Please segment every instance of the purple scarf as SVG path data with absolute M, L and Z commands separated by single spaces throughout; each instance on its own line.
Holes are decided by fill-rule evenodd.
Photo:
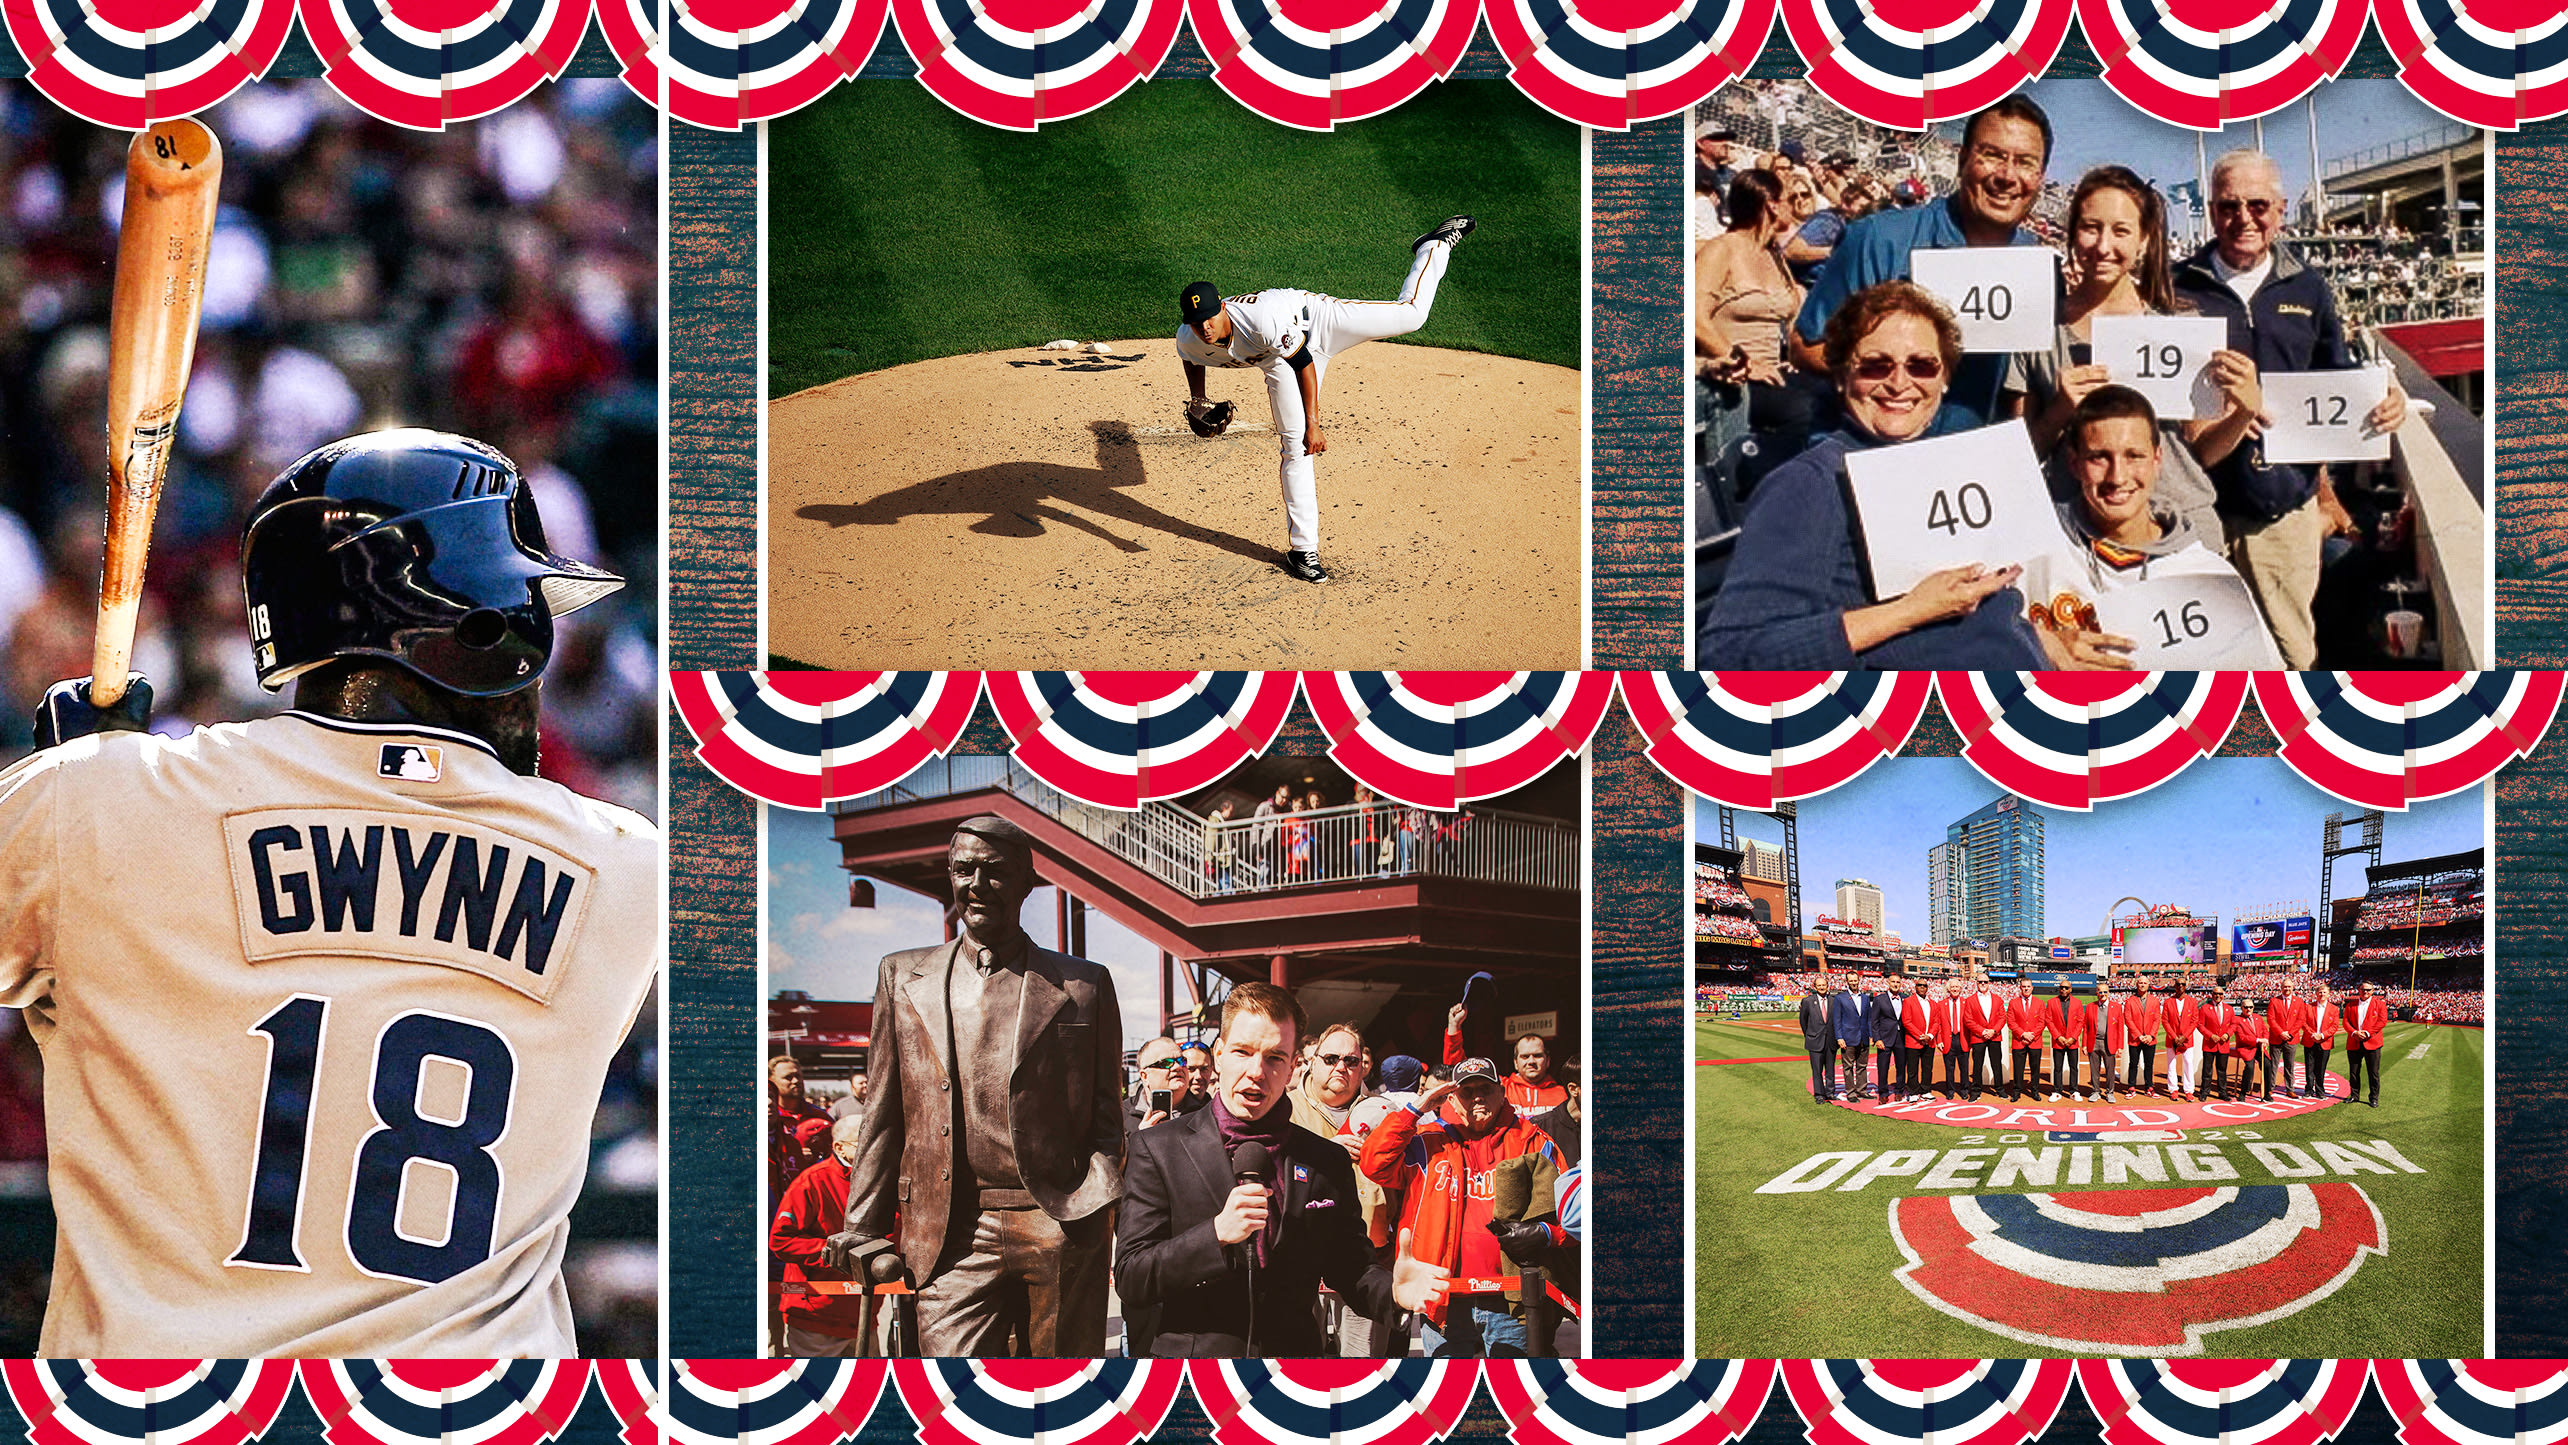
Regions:
M 1243 1120 L 1232 1114 L 1217 1087 L 1212 1096 L 1212 1110 L 1226 1160 L 1243 1144 L 1254 1140 L 1267 1148 L 1272 1169 L 1280 1170 L 1286 1144 L 1293 1128 L 1289 1097 L 1278 1100 L 1261 1120 Z M 1253 1242 L 1255 1261 L 1262 1267 L 1279 1238 L 1283 1218 L 1282 1189 L 1274 1178 L 1267 1181 L 1271 1194 L 1267 1223 Z

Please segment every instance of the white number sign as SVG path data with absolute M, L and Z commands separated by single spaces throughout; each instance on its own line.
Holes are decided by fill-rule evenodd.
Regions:
M 2055 337 L 2056 254 L 2047 247 L 1976 247 L 1912 251 L 1910 258 L 1912 281 L 1942 300 L 1959 321 L 1966 352 L 2011 352 L 2049 349 Z
M 2389 381 L 2387 370 L 2373 366 L 2358 369 L 2304 373 L 2270 373 L 2261 378 L 2267 412 L 2274 418 L 2263 434 L 2265 460 L 2276 463 L 2317 463 L 2341 461 L 2386 460 L 2391 456 L 2391 434 L 2372 432 L 2365 419 L 2386 398 Z
M 1877 600 L 1902 596 L 1932 572 L 1975 563 L 1996 567 L 2029 563 L 2044 553 L 2064 550 L 2065 540 L 2023 422 L 2011 421 L 1966 433 L 1846 454 L 1845 463 Z
M 2091 323 L 2094 362 L 2106 366 L 2113 382 L 2136 389 L 2149 399 L 2161 421 L 2217 418 L 2225 409 L 2223 398 L 2206 373 L 2212 354 L 2226 345 L 2227 322 L 2212 317 L 2099 316 Z
M 2131 640 L 2137 647 L 2131 655 L 2135 667 L 2146 670 L 2277 670 L 2282 664 L 2259 610 L 2243 579 L 2223 567 L 2167 573 L 2128 586 L 2109 588 L 2095 602 L 2099 630 Z

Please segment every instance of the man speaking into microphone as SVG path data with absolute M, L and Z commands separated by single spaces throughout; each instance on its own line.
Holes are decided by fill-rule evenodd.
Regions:
M 1357 1315 L 1378 1319 L 1423 1308 L 1446 1287 L 1446 1271 L 1402 1256 L 1396 1274 L 1373 1263 L 1350 1159 L 1342 1145 L 1292 1124 L 1287 1091 L 1306 1021 L 1297 999 L 1273 984 L 1247 983 L 1233 987 L 1224 1003 L 1214 1050 L 1215 1085 L 1210 1105 L 1135 1135 L 1126 1165 L 1114 1278 L 1125 1307 L 1157 1305 L 1161 1313 L 1153 1352 L 1160 1357 L 1309 1357 L 1323 1352 L 1316 1310 L 1318 1285 L 1325 1281 Z

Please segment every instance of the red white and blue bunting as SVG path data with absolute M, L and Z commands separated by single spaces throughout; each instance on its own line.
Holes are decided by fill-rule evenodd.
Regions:
M 409 128 L 430 131 L 501 110 L 562 73 L 577 50 L 590 14 L 591 0 L 434 0 L 427 5 L 389 0 L 300 0 L 299 13 L 305 33 L 325 63 L 324 78 L 335 90 L 372 116 Z
M 2309 782 L 2351 803 L 2394 810 L 2473 787 L 2537 745 L 2558 709 L 2566 673 L 2499 670 L 2495 672 L 2257 673 L 2254 683 L 2259 705 L 2282 745 L 2278 754 Z
M 672 672 L 671 694 L 696 743 L 700 762 L 736 788 L 767 803 L 807 810 L 885 788 L 952 747 L 969 720 L 982 685 L 977 672 Z
M 1599 1360 L 1491 1359 L 1483 1366 L 1486 1389 L 1506 1420 L 1512 1445 L 1730 1445 L 1752 1429 L 1770 1394 L 1777 1366 L 1774 1360 Z
M 1639 729 L 1653 763 L 1690 791 L 1731 806 L 1764 809 L 1841 786 L 1905 745 L 1934 690 L 1930 673 L 1669 672 L 1622 672 L 1617 683 L 1627 712 Z
M 2568 112 L 2568 16 L 2541 0 L 2373 0 L 2372 12 L 2384 42 L 2401 66 L 2399 79 L 2416 96 L 2439 111 L 2468 124 L 2507 130 Z
M 942 101 L 965 115 L 996 127 L 1024 131 L 1094 110 L 1154 73 L 1174 43 L 1184 0 L 892 0 L 893 19 L 918 68 L 918 80 Z
M 894 1362 L 891 1372 L 902 1402 L 918 1425 L 919 1445 L 1005 1445 L 1039 1439 L 1046 1445 L 1137 1445 L 1160 1430 L 1186 1379 L 1179 1363 L 1144 1360 L 901 1360 Z
M 2047 1430 L 2074 1379 L 2074 1362 L 2067 1360 L 1783 1360 L 1780 1367 L 1788 1396 L 1806 1424 L 1809 1445 L 2024 1445 Z
M 586 1393 L 591 1371 L 585 1360 L 380 1360 L 303 1360 L 299 1374 L 306 1397 L 323 1420 L 330 1445 L 544 1445 L 568 1428 Z
M 1447 810 L 1526 785 L 1562 760 L 1582 752 L 1613 698 L 1613 674 L 1601 672 L 1305 672 L 1302 683 L 1309 708 L 1330 741 L 1330 756 L 1352 776 L 1387 797 L 1421 807 Z
M 1291 711 L 1298 676 L 1291 672 L 1233 672 L 1185 673 L 1127 672 L 1022 672 L 989 674 L 985 681 L 994 710 L 1015 743 L 1015 760 L 1058 789 L 1087 802 L 1122 809 L 1203 789 L 1269 746 Z
M 1992 781 L 2036 803 L 2083 811 L 2102 801 L 2134 795 L 2165 781 L 2221 747 L 2246 701 L 2248 675 L 2234 672 L 1937 673 L 1937 692 L 1965 743 L 1964 757 Z
M 594 0 L 596 22 L 622 67 L 619 78 L 638 96 L 655 105 L 659 102 L 661 79 L 666 59 L 658 24 L 658 0 Z
M 2080 1360 L 2079 1377 L 2086 1399 L 2104 1423 L 2106 1445 L 2319 1445 L 2344 1430 L 2362 1399 L 2369 1374 L 2368 1362 L 2327 1360 L 2137 1360 Z
M 1530 98 L 1554 114 L 1594 128 L 1616 130 L 1683 110 L 1743 73 L 1754 62 L 1771 31 L 1779 0 L 1484 0 L 1491 36 L 1510 66 L 1509 79 Z
M 2373 1381 L 2396 1423 L 2401 1445 L 2557 1445 L 2568 1438 L 2568 1362 L 2553 1360 L 2384 1360 L 2373 1361 Z
M 102 126 L 139 131 L 159 119 L 195 114 L 265 74 L 279 53 L 294 19 L 294 0 L 224 0 L 189 8 L 99 3 L 95 0 L 11 0 L 0 8 L 11 39 L 29 65 L 27 80 L 62 108 Z
M 1885 126 L 1917 130 L 1983 109 L 2041 75 L 2063 44 L 2075 0 L 1781 0 L 1786 29 L 1809 69 L 1809 82 L 1830 100 L 1856 116 Z
M 1440 810 L 1514 790 L 1585 748 L 1617 691 L 1651 761 L 1684 787 L 1717 803 L 1759 809 L 1829 791 L 1904 748 L 1935 690 L 1976 768 L 1999 785 L 2046 806 L 2080 809 L 2147 791 L 2222 748 L 2252 689 L 2291 767 L 2312 784 L 2357 805 L 2397 808 L 2476 785 L 2539 744 L 2568 687 L 2567 673 L 1737 673 L 1637 672 L 1300 673 L 1297 685 L 1336 762 L 1386 798 Z M 885 788 L 957 743 L 984 682 L 980 673 L 672 672 L 672 695 L 707 767 L 753 798 L 806 809 Z M 1123 809 L 1200 790 L 1271 745 L 1289 716 L 1294 673 L 1045 673 L 989 674 L 993 703 L 1022 763 L 1057 788 L 1090 803 Z
M 729 130 L 789 113 L 814 100 L 862 68 L 880 38 L 889 15 L 887 0 L 669 0 L 670 31 L 664 48 L 653 53 L 665 71 L 671 116 L 703 128 Z M 597 0 L 602 7 L 629 0 Z M 636 60 L 625 54 L 629 73 Z
M 267 1432 L 294 1391 L 296 1370 L 293 1361 L 193 1360 L 139 1360 L 105 1361 L 12 1359 L 0 1363 L 0 1376 L 33 1445 L 240 1445 Z
M 888 1365 L 882 1360 L 812 1359 L 808 1360 L 698 1360 L 673 1362 L 664 1403 L 665 1433 L 671 1445 L 838 1445 L 861 1431 L 883 1393 Z
M 1213 82 L 1260 116 L 1302 129 L 1319 131 L 1381 113 L 1413 97 L 1428 84 L 1449 74 L 1467 49 L 1480 12 L 1479 0 L 1184 0 L 1188 19 L 1213 65 Z
M 2359 43 L 2370 9 L 2369 0 L 2076 0 L 2082 29 L 2103 64 L 2103 80 L 2142 112 L 2170 123 L 2206 130 L 2270 113 L 2295 101 L 2342 70 Z
M 1192 1360 L 1187 1371 L 1198 1402 L 1214 1425 L 1214 1438 L 1222 1445 L 1430 1445 L 1459 1426 L 1480 1378 L 1477 1360 Z
M 619 1433 L 625 1445 L 659 1445 L 662 1437 L 658 1420 L 660 1401 L 659 1368 L 656 1362 L 636 1359 L 612 1359 L 595 1361 L 595 1384 L 621 1427 Z

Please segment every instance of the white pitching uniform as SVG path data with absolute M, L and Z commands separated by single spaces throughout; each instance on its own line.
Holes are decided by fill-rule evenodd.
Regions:
M 479 739 L 437 730 L 294 714 L 163 738 L 120 732 L 75 740 L 0 771 L 0 1005 L 21 1006 L 41 1051 L 57 1250 L 39 1353 L 52 1357 L 559 1356 L 577 1353 L 561 1268 L 604 1075 L 657 974 L 659 831 L 642 817 L 507 769 Z
M 1225 299 L 1223 307 L 1234 327 L 1226 347 L 1206 343 L 1191 325 L 1180 324 L 1175 337 L 1181 359 L 1206 368 L 1254 367 L 1262 372 L 1279 441 L 1281 487 L 1291 551 L 1318 552 L 1315 468 L 1305 447 L 1306 421 L 1295 370 L 1286 359 L 1307 344 L 1316 381 L 1323 385 L 1329 359 L 1362 342 L 1413 333 L 1426 323 L 1453 244 L 1439 240 L 1420 245 L 1397 301 L 1346 300 L 1295 288 L 1277 288 Z

